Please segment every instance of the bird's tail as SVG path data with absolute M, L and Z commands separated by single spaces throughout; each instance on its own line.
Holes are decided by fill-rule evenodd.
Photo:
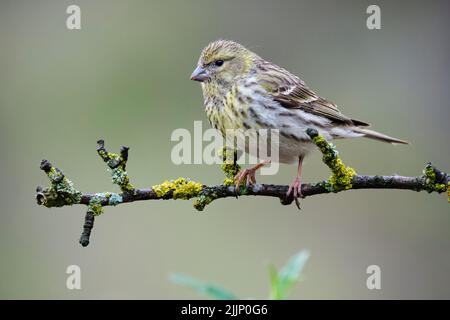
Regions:
M 351 129 L 353 130 L 351 131 L 362 134 L 364 137 L 372 139 L 389 143 L 394 144 L 409 144 L 409 142 L 396 138 L 368 129 L 359 127 L 355 127 Z

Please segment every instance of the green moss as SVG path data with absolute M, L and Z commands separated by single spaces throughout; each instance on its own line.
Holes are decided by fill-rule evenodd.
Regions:
M 119 185 L 120 188 L 122 192 L 133 192 L 134 190 L 134 186 L 129 182 L 129 178 L 127 173 L 123 168 L 123 166 L 120 166 L 116 168 L 111 170 L 112 182 L 115 184 Z
M 64 177 L 64 178 L 61 182 L 54 185 L 55 190 L 64 197 L 65 203 L 66 205 L 70 205 L 77 204 L 81 201 L 82 193 L 74 188 L 73 182 L 68 179 Z
M 38 203 L 45 206 L 49 208 L 54 207 L 59 207 L 76 204 L 80 202 L 81 197 L 75 197 L 71 194 L 67 194 L 58 192 L 55 188 L 51 187 L 52 188 L 46 188 L 40 191 L 41 192 L 37 195 Z
M 125 169 L 126 165 L 126 159 L 120 155 L 115 153 L 107 152 L 103 147 L 97 150 L 99 155 L 108 165 L 110 172 L 111 170 L 112 182 L 118 185 L 123 193 L 133 193 L 135 188 L 130 182 L 127 172 Z
M 449 187 L 444 184 L 436 182 L 436 174 L 434 169 L 430 162 L 428 163 L 424 169 L 423 171 L 425 178 L 425 190 L 429 192 L 429 193 L 433 192 L 437 192 L 439 193 L 447 191 L 448 193 L 448 188 Z
M 249 189 L 247 187 L 246 183 L 243 182 L 240 187 L 239 190 L 239 195 L 247 195 L 249 193 Z
M 41 190 L 39 197 L 40 197 L 39 202 L 43 205 L 47 207 L 59 207 L 76 204 L 80 203 L 82 196 L 81 192 L 74 188 L 73 182 L 68 179 L 64 176 L 62 172 L 53 167 L 46 173 L 51 182 L 51 187 Z
M 62 177 L 62 173 L 59 171 L 55 169 L 57 168 L 52 167 L 51 168 L 47 173 L 47 175 L 52 182 L 61 178 Z
M 350 167 L 346 167 L 340 158 L 339 159 L 338 153 L 334 146 L 330 143 L 323 137 L 317 134 L 318 135 L 313 135 L 312 140 L 315 145 L 319 148 L 323 155 L 323 162 L 329 167 L 333 174 L 328 181 L 329 185 L 326 186 L 327 189 L 332 192 L 337 192 L 343 190 L 347 190 L 353 188 L 351 183 L 353 178 L 356 174 L 356 171 Z
M 448 201 L 450 204 L 450 181 L 447 186 L 447 189 Z
M 203 189 L 203 184 L 180 177 L 179 179 L 169 181 L 165 181 L 161 184 L 152 186 L 152 190 L 155 192 L 158 197 L 162 198 L 166 196 L 169 191 L 173 191 L 172 198 L 175 199 L 182 199 L 186 200 L 198 196 Z
M 94 216 L 98 216 L 102 214 L 104 210 L 103 211 L 102 201 L 105 196 L 104 194 L 98 194 L 91 199 L 88 206 L 88 210 L 90 213 L 91 211 Z
M 199 195 L 193 204 L 194 208 L 198 210 L 199 211 L 203 211 L 206 206 L 216 199 L 214 196 Z

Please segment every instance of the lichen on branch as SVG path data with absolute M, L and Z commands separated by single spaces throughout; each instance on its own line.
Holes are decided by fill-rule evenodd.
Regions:
M 231 186 L 234 185 L 234 178 L 238 173 L 241 169 L 241 167 L 237 162 L 237 151 L 229 148 L 225 145 L 221 151 L 221 155 L 223 160 L 221 167 L 226 176 L 223 182 L 223 184 L 227 186 Z
M 450 186 L 450 182 L 446 184 L 441 182 L 444 180 L 444 175 L 443 177 L 442 172 L 437 171 L 432 165 L 431 163 L 427 163 L 427 164 L 423 171 L 425 180 L 425 190 L 429 192 L 429 193 L 433 192 L 437 192 L 440 193 L 446 191 Z
M 81 192 L 74 188 L 73 182 L 66 178 L 61 170 L 52 166 L 50 162 L 42 159 L 40 167 L 47 175 L 50 180 L 51 184 L 50 188 L 37 187 L 36 193 L 37 191 L 36 199 L 38 204 L 51 208 L 52 207 L 59 207 L 76 204 L 80 203 L 82 196 Z
M 182 199 L 187 200 L 195 197 L 199 195 L 203 188 L 203 184 L 181 177 L 170 181 L 165 181 L 161 184 L 152 186 L 152 189 L 156 194 L 159 198 L 166 198 L 171 190 L 172 194 L 170 195 L 172 199 Z
M 323 186 L 331 192 L 337 192 L 350 189 L 352 188 L 352 182 L 353 178 L 356 174 L 356 172 L 353 168 L 345 166 L 343 162 L 338 155 L 339 154 L 337 150 L 334 145 L 327 141 L 324 137 L 319 135 L 317 130 L 309 128 L 306 131 L 312 140 L 312 141 L 319 149 L 323 155 L 323 161 L 330 169 L 332 173 L 331 177 L 329 178 L 328 183 Z
M 49 187 L 37 187 L 36 192 L 37 203 L 48 208 L 82 204 L 87 206 L 82 235 L 79 241 L 82 246 L 88 246 L 95 218 L 104 212 L 104 207 L 145 200 L 158 200 L 179 199 L 186 200 L 194 198 L 194 208 L 201 211 L 213 201 L 223 198 L 242 196 L 262 196 L 279 198 L 283 204 L 290 204 L 293 200 L 292 196 L 285 198 L 289 186 L 281 185 L 259 184 L 244 186 L 237 192 L 234 183 L 234 177 L 241 169 L 237 161 L 237 152 L 226 148 L 222 151 L 223 161 L 221 167 L 225 175 L 225 179 L 222 184 L 208 186 L 190 179 L 181 177 L 174 180 L 167 180 L 148 189 L 137 189 L 131 183 L 126 169 L 129 148 L 122 146 L 119 154 L 110 153 L 105 148 L 104 141 L 100 139 L 97 143 L 97 151 L 102 160 L 106 163 L 111 172 L 112 182 L 120 187 L 121 193 L 106 192 L 90 193 L 83 193 L 76 189 L 73 183 L 65 176 L 61 170 L 55 167 L 47 160 L 42 160 L 40 167 L 46 174 L 51 182 Z M 329 179 L 315 183 L 301 185 L 303 197 L 355 189 L 399 189 L 442 193 L 446 191 L 450 203 L 450 179 L 449 175 L 439 170 L 429 163 L 425 167 L 421 176 L 409 177 L 395 175 L 387 176 L 378 175 L 374 176 L 357 175 L 354 169 L 344 165 L 335 147 L 323 137 L 315 129 L 307 129 L 307 133 L 313 142 L 323 154 L 323 161 L 330 169 L 332 174 Z
M 111 171 L 112 180 L 113 184 L 117 184 L 120 188 L 123 193 L 132 193 L 134 190 L 134 186 L 130 183 L 128 175 L 126 170 L 126 166 L 128 158 L 128 152 L 129 148 L 124 146 L 120 147 L 120 154 L 118 154 L 107 152 L 104 146 L 104 140 L 97 140 L 97 152 L 103 160 L 107 164 Z

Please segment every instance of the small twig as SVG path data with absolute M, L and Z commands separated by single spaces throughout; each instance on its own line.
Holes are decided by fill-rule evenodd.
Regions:
M 88 246 L 90 239 L 91 232 L 93 228 L 94 224 L 95 217 L 93 213 L 89 210 L 88 210 L 85 217 L 85 221 L 83 227 L 83 231 L 80 238 L 79 243 L 84 247 Z
M 247 186 L 243 185 L 238 192 L 234 186 L 232 179 L 240 168 L 236 161 L 236 153 L 230 154 L 226 149 L 223 156 L 224 160 L 222 168 L 226 175 L 224 183 L 219 185 L 207 186 L 200 183 L 183 178 L 164 182 L 149 189 L 137 189 L 130 183 L 126 168 L 129 148 L 122 146 L 119 154 L 109 153 L 105 148 L 103 140 L 98 140 L 97 145 L 97 151 L 99 155 L 108 166 L 111 173 L 113 183 L 119 186 L 121 193 L 106 192 L 102 193 L 83 193 L 75 189 L 72 182 L 66 177 L 60 169 L 53 167 L 49 161 L 42 160 L 40 167 L 49 177 L 51 184 L 49 188 L 37 187 L 36 192 L 36 199 L 38 204 L 51 208 L 79 204 L 88 206 L 80 242 L 81 246 L 87 246 L 96 215 L 102 214 L 104 207 L 137 201 L 149 200 L 188 199 L 195 198 L 194 207 L 198 210 L 202 210 L 214 200 L 230 197 L 243 196 L 262 196 L 279 198 L 283 205 L 291 204 L 294 200 L 292 196 L 285 198 L 289 186 L 283 185 L 261 184 Z M 336 149 L 313 129 L 308 129 L 307 133 L 322 153 L 324 162 L 330 169 L 333 175 L 328 179 L 317 183 L 303 184 L 301 192 L 304 197 L 355 189 L 398 189 L 441 193 L 447 191 L 450 200 L 450 176 L 428 163 L 423 171 L 423 175 L 412 177 L 394 175 L 390 176 L 374 175 L 376 176 L 358 175 L 352 168 L 345 166 L 339 157 Z

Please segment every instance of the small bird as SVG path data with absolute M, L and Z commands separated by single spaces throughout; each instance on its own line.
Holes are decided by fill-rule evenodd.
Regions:
M 279 133 L 279 163 L 289 163 L 298 162 L 297 173 L 287 192 L 287 198 L 292 192 L 298 206 L 298 197 L 302 197 L 301 184 L 302 162 L 314 147 L 310 137 L 305 132 L 307 128 L 314 128 L 328 140 L 357 137 L 364 137 L 394 144 L 408 144 L 408 142 L 368 129 L 369 124 L 349 117 L 341 113 L 335 104 L 321 97 L 306 86 L 305 82 L 285 69 L 265 60 L 242 45 L 228 40 L 218 40 L 207 45 L 202 52 L 190 79 L 201 82 L 206 112 L 209 122 L 225 136 L 228 129 L 277 129 Z M 237 188 L 246 178 L 247 184 L 256 183 L 255 172 L 267 162 L 263 162 L 251 168 L 242 170 L 236 175 L 235 182 Z

